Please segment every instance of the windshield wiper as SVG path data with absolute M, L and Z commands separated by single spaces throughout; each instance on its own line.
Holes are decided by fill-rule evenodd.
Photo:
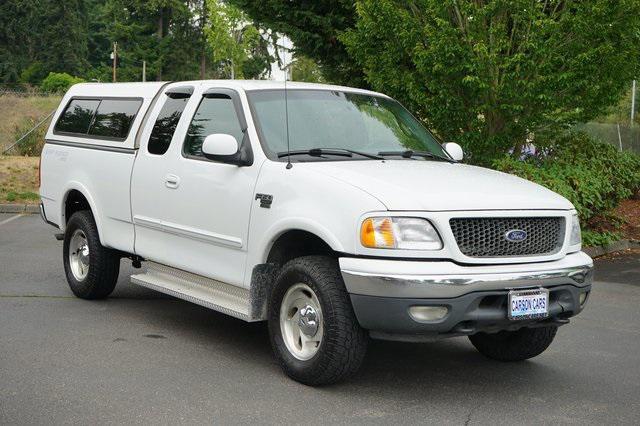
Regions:
M 280 158 L 297 155 L 307 155 L 319 157 L 325 155 L 331 155 L 347 157 L 352 157 L 354 154 L 368 158 L 381 160 L 384 158 L 381 156 L 348 149 L 336 148 L 312 148 L 314 149 L 303 150 L 299 150 L 278 152 L 277 156 Z
M 378 155 L 382 157 L 391 156 L 399 156 L 403 158 L 409 158 L 418 157 L 429 158 L 446 162 L 455 163 L 456 161 L 445 157 L 439 156 L 427 151 L 420 151 L 407 150 L 403 151 L 384 151 L 378 152 Z

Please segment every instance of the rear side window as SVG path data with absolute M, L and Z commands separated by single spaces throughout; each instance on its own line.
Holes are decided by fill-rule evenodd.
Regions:
M 206 136 L 217 133 L 233 135 L 240 144 L 243 140 L 244 134 L 235 109 L 233 101 L 229 96 L 223 95 L 216 95 L 203 98 L 194 116 L 187 132 L 183 150 L 184 154 L 194 156 L 204 157 L 202 150 L 202 144 Z
M 103 137 L 118 139 L 126 139 L 134 119 L 141 104 L 140 100 L 113 100 L 102 99 L 98 108 L 93 123 L 89 129 L 89 135 Z
M 58 120 L 54 128 L 54 132 L 68 133 L 83 136 L 88 135 L 100 139 L 123 140 L 127 137 L 142 101 L 137 99 L 72 99 Z
M 183 111 L 190 97 L 182 97 L 168 97 L 159 114 L 151 133 L 148 145 L 148 150 L 150 154 L 163 155 L 168 150 L 174 133 Z
M 100 102 L 99 100 L 73 99 L 69 103 L 65 110 L 57 122 L 54 129 L 57 132 L 73 133 L 86 134 Z

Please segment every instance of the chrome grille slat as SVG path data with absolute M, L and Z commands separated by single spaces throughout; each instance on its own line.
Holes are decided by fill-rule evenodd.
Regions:
M 556 254 L 561 248 L 564 240 L 565 226 L 565 219 L 561 217 L 504 217 L 500 218 L 450 218 L 450 226 L 459 248 L 462 253 L 470 257 L 508 257 L 546 255 Z M 512 230 L 524 230 L 527 234 L 526 240 L 518 242 L 507 241 L 505 234 Z

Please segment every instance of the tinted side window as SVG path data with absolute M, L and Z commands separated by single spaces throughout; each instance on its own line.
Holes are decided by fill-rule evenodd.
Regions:
M 242 143 L 244 135 L 231 98 L 225 95 L 217 95 L 214 97 L 204 97 L 201 102 L 196 112 L 188 129 L 184 145 L 183 152 L 187 155 L 203 156 L 201 148 L 205 137 L 211 134 L 220 133 L 229 134 L 235 137 L 238 143 Z
M 189 99 L 188 97 L 174 98 L 168 97 L 159 114 L 151 133 L 148 145 L 148 149 L 149 153 L 160 155 L 164 154 L 168 149 L 182 113 Z
M 137 100 L 103 99 L 98 107 L 94 121 L 89 130 L 89 135 L 119 139 L 126 139 L 134 119 L 141 104 L 141 101 Z
M 54 128 L 55 132 L 62 132 L 86 134 L 91 123 L 93 117 L 100 102 L 99 100 L 91 100 L 75 99 L 70 101 L 63 113 L 58 120 Z

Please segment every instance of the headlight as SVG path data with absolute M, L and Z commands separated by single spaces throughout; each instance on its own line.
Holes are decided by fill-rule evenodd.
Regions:
M 572 218 L 570 238 L 570 245 L 572 246 L 581 244 L 581 230 L 578 215 L 574 214 Z
M 438 250 L 442 248 L 442 242 L 437 232 L 433 226 L 428 220 L 419 218 L 377 217 L 368 218 L 362 223 L 361 230 L 361 242 L 364 247 L 373 248 L 387 248 L 421 250 Z

